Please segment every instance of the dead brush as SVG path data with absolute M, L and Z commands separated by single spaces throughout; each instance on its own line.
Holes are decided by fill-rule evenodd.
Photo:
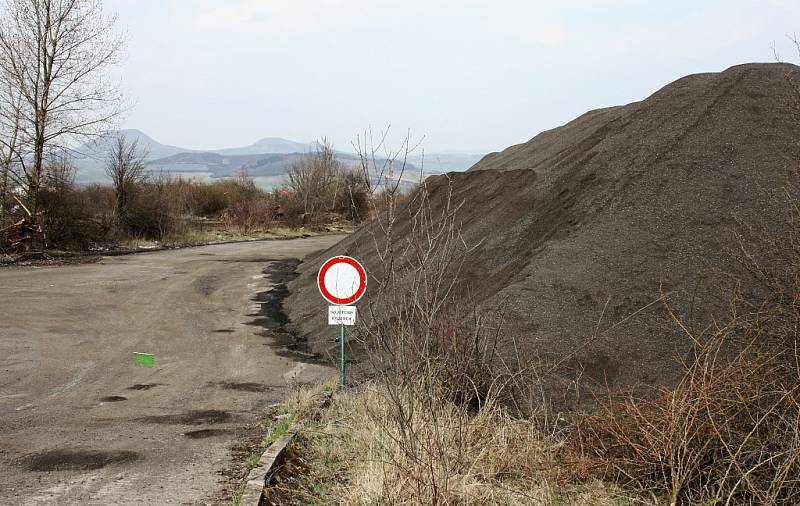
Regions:
M 753 307 L 734 294 L 729 319 L 723 324 L 713 324 L 700 333 L 692 330 L 666 306 L 673 320 L 691 340 L 693 346 L 683 362 L 684 374 L 676 386 L 659 388 L 651 395 L 616 394 L 599 403 L 602 409 L 580 420 L 567 447 L 567 461 L 581 462 L 580 471 L 585 475 L 609 479 L 628 488 L 651 493 L 669 504 L 742 504 L 787 505 L 800 504 L 800 274 L 800 210 L 797 187 L 786 188 L 790 211 L 783 239 L 770 242 L 769 253 L 761 259 L 742 246 L 741 261 L 767 294 L 765 302 Z
M 357 339 L 368 352 L 368 360 L 377 372 L 391 374 L 394 380 L 406 384 L 421 378 L 429 378 L 449 401 L 477 407 L 491 396 L 499 394 L 497 388 L 505 385 L 502 379 L 509 371 L 500 372 L 501 360 L 497 355 L 497 341 L 502 328 L 502 316 L 487 317 L 477 305 L 470 305 L 461 299 L 465 284 L 461 278 L 461 271 L 464 260 L 472 250 L 461 236 L 457 213 L 460 206 L 452 202 L 452 187 L 448 191 L 448 196 L 441 209 L 433 210 L 424 183 L 401 211 L 393 203 L 379 220 L 381 237 L 376 237 L 376 248 L 383 265 L 387 266 L 383 276 L 377 277 L 378 295 L 372 298 L 368 307 L 369 317 L 358 329 Z M 393 241 L 394 222 L 399 212 L 408 212 L 412 226 L 410 237 L 402 242 Z
M 362 505 L 385 504 L 430 505 L 445 504 L 567 505 L 623 506 L 643 503 L 638 499 L 600 481 L 579 485 L 564 483 L 559 479 L 557 461 L 560 442 L 542 432 L 533 420 L 512 416 L 507 409 L 495 402 L 485 403 L 478 411 L 442 399 L 440 393 L 428 390 L 423 381 L 391 390 L 387 381 L 374 381 L 332 396 L 330 405 L 320 412 L 320 418 L 299 434 L 297 468 L 302 472 L 276 487 L 283 494 L 280 504 L 347 504 Z M 398 417 L 398 403 L 402 404 L 405 417 Z
M 385 372 L 393 377 L 393 381 L 408 384 L 423 378 L 435 384 L 438 395 L 450 402 L 477 410 L 483 404 L 491 401 L 509 403 L 513 394 L 513 385 L 524 375 L 515 365 L 507 365 L 497 353 L 497 344 L 502 327 L 501 323 L 479 314 L 477 309 L 472 308 L 473 318 L 466 321 L 463 315 L 468 312 L 459 306 L 442 307 L 430 321 L 419 318 L 415 311 L 410 311 L 401 319 L 396 319 L 383 330 L 391 349 L 382 350 L 381 362 Z
M 552 444 L 544 439 L 532 423 L 512 417 L 497 403 L 486 404 L 476 413 L 465 407 L 441 400 L 439 394 L 421 395 L 429 386 L 422 382 L 389 391 L 385 382 L 368 384 L 345 395 L 335 397 L 332 410 L 326 415 L 336 420 L 338 440 L 332 443 L 335 453 L 327 456 L 337 462 L 346 462 L 345 471 L 328 498 L 342 504 L 546 504 L 555 491 L 543 470 L 548 468 L 552 457 Z
M 588 460 L 595 476 L 614 481 L 626 487 L 652 492 L 670 504 L 800 504 L 800 367 L 797 345 L 799 319 L 796 299 L 787 306 L 781 302 L 771 309 L 741 318 L 734 316 L 728 324 L 710 329 L 705 335 L 693 336 L 694 347 L 685 365 L 685 373 L 677 387 L 660 389 L 655 395 L 646 397 L 620 396 L 609 398 L 604 411 L 587 417 L 577 427 L 573 449 Z

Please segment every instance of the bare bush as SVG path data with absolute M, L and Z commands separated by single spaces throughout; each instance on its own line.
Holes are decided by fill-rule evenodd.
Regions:
M 223 213 L 231 204 L 232 200 L 237 193 L 234 182 L 230 181 L 217 181 L 207 184 L 196 184 L 193 193 L 193 201 L 192 206 L 193 212 L 196 216 L 210 218 L 217 218 L 221 217 Z
M 138 185 L 145 181 L 147 176 L 145 159 L 148 154 L 140 148 L 136 140 L 129 141 L 123 135 L 118 133 L 113 139 L 108 153 L 106 153 L 105 168 L 106 173 L 111 180 L 116 195 L 115 204 L 115 211 L 117 223 L 120 227 L 125 227 L 127 223 L 127 215 L 130 204 Z
M 362 171 L 348 168 L 337 159 L 335 149 L 324 137 L 317 145 L 317 151 L 305 157 L 292 167 L 288 176 L 288 189 L 296 199 L 304 214 L 306 223 L 318 224 L 329 220 L 331 213 L 340 215 L 356 224 L 371 216 L 371 191 L 369 181 Z
M 114 223 L 113 213 L 106 211 L 113 208 L 113 195 L 109 188 L 94 186 L 80 188 L 74 184 L 75 170 L 65 158 L 57 158 L 50 161 L 47 167 L 46 185 L 41 194 L 44 225 L 48 247 L 62 249 L 85 249 L 110 243 L 113 239 Z
M 401 189 L 401 184 L 409 167 L 409 156 L 416 152 L 421 146 L 424 138 L 420 138 L 418 142 L 412 143 L 410 130 L 405 136 L 396 150 L 390 148 L 387 141 L 390 131 L 390 126 L 375 135 L 371 127 L 362 135 L 358 135 L 352 146 L 359 157 L 359 169 L 361 177 L 366 186 L 366 191 L 373 196 L 382 191 L 395 196 Z M 422 173 L 422 167 L 420 167 L 420 176 Z
M 241 171 L 236 178 L 227 184 L 229 203 L 225 213 L 225 217 L 229 224 L 239 228 L 242 233 L 247 234 L 257 229 L 267 229 L 272 225 L 276 217 L 276 207 L 270 200 L 269 195 L 257 187 L 253 179 L 245 171 Z
M 696 345 L 685 375 L 679 385 L 673 389 L 664 389 L 654 397 L 630 397 L 611 402 L 606 412 L 588 417 L 580 428 L 581 452 L 595 460 L 602 477 L 615 480 L 626 486 L 665 495 L 670 504 L 796 504 L 800 498 L 800 375 L 795 342 L 766 346 L 764 327 L 768 321 L 733 321 L 707 336 L 695 336 Z M 732 359 L 728 358 L 731 347 L 741 348 Z M 748 340 L 744 343 L 731 343 L 741 337 Z
M 677 386 L 660 388 L 649 395 L 612 395 L 602 405 L 605 409 L 582 420 L 575 435 L 574 449 L 592 475 L 662 497 L 670 504 L 755 504 L 788 505 L 800 502 L 800 317 L 800 234 L 796 225 L 800 207 L 792 200 L 793 218 L 782 243 L 773 245 L 777 259 L 764 263 L 744 251 L 752 272 L 771 295 L 758 307 L 740 304 L 735 297 L 731 304 L 732 314 L 724 324 L 715 324 L 701 332 L 694 331 L 670 311 L 675 322 L 693 342 L 693 347 L 684 364 L 685 373 Z M 737 310 L 741 305 L 749 309 L 744 312 Z
M 427 185 L 423 184 L 398 213 L 404 213 L 411 225 L 410 232 L 400 241 L 393 241 L 387 236 L 394 227 L 387 222 L 383 228 L 383 236 L 376 240 L 380 262 L 386 268 L 375 280 L 377 294 L 370 299 L 368 323 L 360 327 L 360 338 L 376 368 L 392 377 L 393 382 L 407 383 L 423 377 L 432 382 L 430 386 L 451 401 L 476 407 L 488 399 L 498 397 L 506 385 L 498 380 L 503 368 L 502 359 L 497 356 L 497 338 L 502 326 L 501 318 L 490 318 L 464 298 L 468 287 L 461 275 L 463 263 L 475 246 L 468 246 L 461 236 L 458 215 L 459 206 L 452 201 L 452 186 L 448 182 L 445 197 L 439 209 L 432 208 Z
M 380 173 L 372 180 L 383 179 L 381 198 L 383 208 L 367 226 L 375 245 L 375 260 L 370 271 L 371 293 L 356 331 L 355 344 L 365 351 L 373 386 L 362 386 L 373 394 L 380 391 L 380 401 L 362 406 L 365 422 L 375 434 L 363 435 L 379 448 L 380 457 L 369 479 L 359 475 L 358 480 L 372 480 L 378 486 L 357 501 L 444 504 L 502 499 L 513 504 L 532 501 L 528 487 L 538 478 L 531 470 L 537 457 L 533 450 L 543 448 L 531 421 L 513 422 L 508 408 L 520 411 L 519 386 L 527 380 L 530 363 L 511 357 L 509 362 L 497 352 L 497 343 L 502 331 L 502 312 L 487 313 L 469 300 L 469 282 L 462 277 L 464 261 L 477 245 L 468 245 L 460 233 L 459 203 L 454 201 L 450 178 L 436 182 L 440 197 L 432 201 L 427 183 L 423 183 L 403 202 L 397 181 L 385 179 L 391 174 L 386 165 L 372 166 L 372 155 L 365 155 L 365 166 Z M 530 454 L 509 456 L 503 463 L 505 470 L 472 473 L 485 464 L 473 450 L 484 443 L 486 450 L 497 441 L 480 441 L 479 432 L 500 421 L 510 431 L 522 427 Z M 522 480 L 515 483 L 502 479 L 505 472 Z M 402 220 L 403 237 L 394 236 Z M 407 157 L 405 148 L 396 156 Z
M 344 190 L 343 195 L 336 204 L 335 210 L 344 214 L 347 219 L 356 223 L 362 222 L 370 216 L 370 200 L 367 183 L 361 174 L 354 172 L 348 172 L 343 175 Z
M 316 153 L 305 157 L 291 168 L 288 175 L 288 185 L 304 209 L 304 213 L 314 215 L 318 213 L 333 210 L 338 192 L 344 193 L 344 188 L 340 187 L 339 177 L 342 171 L 341 165 L 337 159 L 334 148 L 324 137 L 317 145 Z
M 134 237 L 179 244 L 189 242 L 191 231 L 191 227 L 188 218 L 188 210 L 190 206 L 191 182 L 163 175 L 149 179 L 140 185 L 140 190 L 135 193 L 127 211 L 127 231 Z

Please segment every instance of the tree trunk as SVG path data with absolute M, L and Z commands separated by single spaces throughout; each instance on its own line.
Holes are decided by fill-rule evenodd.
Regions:
M 37 124 L 37 129 L 35 142 L 34 161 L 29 181 L 29 186 L 27 193 L 28 206 L 31 213 L 30 220 L 33 236 L 31 239 L 32 250 L 44 245 L 41 242 L 42 237 L 38 230 L 40 225 L 38 218 L 40 200 L 39 195 L 42 180 L 44 153 L 44 121 L 42 121 L 42 129 Z
M 6 203 L 8 192 L 9 168 L 9 163 L 3 163 L 2 172 L 2 177 L 0 177 L 0 228 L 1 230 L 4 226 L 6 218 Z
M 125 218 L 127 203 L 127 198 L 126 191 L 124 183 L 117 186 L 116 199 L 116 221 L 118 227 L 123 227 L 125 223 Z

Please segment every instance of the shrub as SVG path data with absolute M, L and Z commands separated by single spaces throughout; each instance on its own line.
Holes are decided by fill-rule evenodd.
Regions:
M 338 193 L 333 208 L 334 211 L 344 216 L 348 220 L 358 223 L 370 217 L 370 197 L 368 192 L 368 188 L 364 180 L 363 175 L 357 172 L 344 172 L 339 176 L 341 183 L 341 189 Z
M 192 209 L 195 216 L 214 218 L 220 217 L 226 209 L 230 206 L 232 199 L 232 185 L 225 181 L 217 181 L 207 184 L 194 184 L 192 190 Z
M 242 233 L 248 233 L 259 228 L 265 229 L 270 227 L 275 220 L 276 214 L 275 206 L 271 203 L 269 198 L 261 192 L 253 194 L 244 194 L 239 198 L 234 199 L 227 210 L 225 214 L 228 223 L 239 228 Z
M 124 225 L 124 233 L 137 237 L 154 240 L 174 242 L 183 242 L 188 234 L 189 226 L 187 217 L 189 210 L 189 198 L 191 194 L 192 183 L 178 178 L 173 178 L 161 175 L 139 185 L 135 192 L 131 201 Z
M 587 463 L 592 474 L 628 487 L 651 492 L 673 504 L 752 504 L 791 505 L 800 503 L 800 355 L 797 350 L 800 339 L 800 237 L 794 219 L 775 259 L 753 269 L 771 290 L 771 295 L 762 305 L 743 313 L 735 311 L 725 325 L 715 325 L 699 333 L 692 331 L 673 314 L 674 321 L 693 341 L 693 348 L 684 365 L 686 371 L 677 386 L 660 388 L 649 395 L 612 395 L 602 405 L 604 409 L 583 419 L 579 425 L 571 447 Z M 735 300 L 731 307 L 741 306 Z
M 113 226 L 113 193 L 110 189 L 97 186 L 81 188 L 74 184 L 75 170 L 66 159 L 54 159 L 49 162 L 44 181 L 44 186 L 39 192 L 39 198 L 42 228 L 47 246 L 68 249 L 84 249 L 99 244 L 104 244 L 109 240 Z M 104 212 L 111 208 L 111 213 Z
M 71 186 L 58 189 L 49 188 L 40 192 L 41 204 L 44 219 L 43 226 L 48 246 L 65 249 L 86 249 L 94 246 L 107 244 L 113 240 L 114 220 L 114 195 L 110 188 L 97 185 L 80 188 Z
M 800 499 L 800 369 L 797 364 L 796 342 L 767 344 L 762 322 L 734 321 L 706 337 L 698 337 L 691 361 L 681 382 L 674 389 L 662 389 L 653 397 L 629 397 L 610 402 L 604 412 L 590 416 L 582 423 L 578 432 L 581 452 L 593 460 L 603 478 L 612 479 L 626 486 L 666 495 L 670 504 L 797 504 Z M 731 359 L 727 357 L 732 347 L 739 349 Z M 748 342 L 734 343 L 741 334 Z

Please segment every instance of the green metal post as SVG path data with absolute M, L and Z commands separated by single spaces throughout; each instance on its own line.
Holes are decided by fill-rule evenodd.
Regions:
M 340 323 L 340 374 L 339 383 L 340 389 L 345 389 L 345 346 L 346 342 L 345 325 Z

